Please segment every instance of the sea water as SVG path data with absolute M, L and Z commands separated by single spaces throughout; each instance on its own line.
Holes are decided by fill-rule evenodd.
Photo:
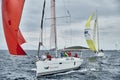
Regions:
M 8 51 L 6 50 L 0 50 L 0 80 L 120 80 L 120 52 L 114 51 L 104 51 L 105 55 L 105 57 L 100 59 L 92 60 L 94 61 L 89 61 L 89 57 L 90 58 L 95 55 L 94 54 L 93 52 L 84 50 L 82 52 L 82 56 L 80 51 L 75 52 L 75 51 L 72 52 L 72 56 L 76 53 L 78 53 L 80 57 L 81 57 L 85 60 L 84 61 L 80 68 L 77 70 L 72 70 L 64 73 L 54 74 L 55 75 L 42 76 L 38 78 L 36 78 L 36 73 L 35 68 L 36 68 L 35 64 L 37 51 L 33 50 L 28 50 L 26 51 L 27 55 L 25 56 L 14 56 L 10 55 Z M 54 56 L 53 52 L 50 52 L 51 55 Z M 41 55 L 42 54 L 45 54 L 43 53 L 47 51 L 42 51 Z

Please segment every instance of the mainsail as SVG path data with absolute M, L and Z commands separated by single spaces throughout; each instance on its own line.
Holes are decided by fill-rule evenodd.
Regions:
M 7 44 L 10 54 L 15 55 L 25 55 L 25 53 L 23 49 L 22 49 L 20 45 L 24 43 L 25 41 L 25 40 L 22 35 L 19 29 L 19 25 L 21 17 L 24 4 L 24 0 L 2 0 L 2 15 L 3 23 L 4 31 L 6 39 Z
M 50 47 L 53 49 L 55 49 L 56 57 L 58 57 L 57 54 L 57 37 L 56 24 L 56 19 L 55 6 L 55 0 L 51 0 L 51 34 L 50 43 Z
M 94 16 L 94 14 L 92 14 L 87 21 L 86 23 L 85 32 L 84 32 L 85 38 L 86 38 L 86 41 L 90 49 L 90 50 L 97 52 L 95 41 L 94 39 L 92 39 L 91 31 L 92 31 L 90 24 Z M 95 35 L 93 37 L 94 38 Z M 96 24 L 96 23 L 95 23 Z M 95 28 L 95 27 L 94 28 Z M 95 30 L 94 30 L 95 31 Z M 94 33 L 95 33 L 95 32 Z

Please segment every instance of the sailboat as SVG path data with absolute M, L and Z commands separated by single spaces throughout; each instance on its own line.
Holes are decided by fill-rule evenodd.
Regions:
M 82 58 L 74 57 L 60 57 L 58 56 L 57 45 L 57 41 L 56 26 L 56 22 L 55 5 L 55 0 L 50 0 L 51 2 L 51 22 L 52 26 L 51 27 L 53 35 L 53 39 L 55 46 L 55 51 L 56 57 L 52 58 L 50 59 L 52 60 L 45 59 L 47 60 L 42 60 L 40 56 L 41 50 L 41 46 L 43 46 L 44 45 L 43 40 L 43 26 L 44 16 L 46 0 L 44 0 L 42 15 L 41 22 L 41 30 L 40 28 L 41 32 L 40 30 L 41 35 L 38 48 L 38 52 L 36 64 L 36 74 L 37 76 L 41 75 L 45 75 L 58 73 L 61 72 L 68 71 L 79 68 L 83 62 L 83 60 Z M 20 33 L 19 25 L 22 14 L 22 12 L 25 0 L 2 0 L 2 14 L 3 26 L 6 40 L 8 48 L 9 51 L 11 55 L 26 55 L 25 51 L 24 51 L 20 45 L 24 43 L 25 43 L 25 41 L 24 36 L 23 38 L 21 31 Z
M 38 60 L 36 62 L 36 75 L 39 76 L 43 75 L 54 74 L 56 73 L 68 71 L 79 68 L 81 65 L 83 61 L 83 59 L 75 57 L 60 57 L 58 56 L 57 45 L 57 36 L 56 32 L 57 34 L 56 29 L 56 20 L 55 5 L 55 0 L 50 0 L 51 2 L 51 31 L 53 32 L 50 32 L 54 35 L 52 35 L 52 39 L 54 46 L 55 53 L 56 57 L 51 58 L 51 60 L 46 59 L 45 61 L 44 59 L 44 61 L 39 58 L 41 47 L 42 46 L 44 45 L 43 40 L 43 23 L 45 8 L 46 0 L 44 0 L 42 15 L 41 24 L 41 38 L 39 43 L 38 52 Z
M 120 42 L 116 42 L 115 47 L 117 52 L 120 52 L 119 43 Z
M 103 57 L 104 55 L 103 50 L 100 51 L 99 46 L 99 30 L 98 26 L 97 13 L 95 16 L 94 12 L 88 19 L 86 23 L 85 28 L 84 34 L 86 39 L 86 41 L 88 45 L 89 49 L 96 53 L 95 56 L 99 57 Z M 94 26 L 90 26 L 92 25 L 90 24 L 93 19 L 94 19 Z

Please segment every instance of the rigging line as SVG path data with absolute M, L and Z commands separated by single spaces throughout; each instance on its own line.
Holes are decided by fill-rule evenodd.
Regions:
M 69 12 L 69 11 L 66 6 L 66 2 L 63 0 L 64 5 L 64 9 L 66 13 L 67 12 L 66 16 L 70 16 L 71 16 Z M 67 14 L 68 14 L 69 15 L 67 15 Z
M 66 7 L 65 1 L 63 0 L 64 5 L 64 9 L 63 9 L 65 12 L 65 16 L 60 16 L 56 17 L 56 19 L 59 18 L 65 18 L 70 17 L 71 19 L 71 15 L 69 11 Z M 54 19 L 52 18 L 45 18 L 45 20 Z M 67 13 L 67 14 L 66 15 L 66 13 Z M 67 21 L 66 20 L 66 22 L 67 22 Z M 70 20 L 70 22 L 71 22 L 71 21 Z
M 64 6 L 66 10 L 67 13 L 66 16 L 69 16 L 69 22 L 67 21 L 65 22 L 70 23 L 71 26 L 71 15 L 68 9 L 67 9 L 65 1 L 63 0 Z M 71 36 L 69 38 L 70 41 L 67 41 L 70 43 L 67 45 L 72 45 L 72 29 L 71 27 L 69 35 L 70 33 Z M 68 18 L 67 17 L 67 19 L 68 19 Z
M 62 0 L 64 4 L 64 9 L 65 13 L 67 9 L 66 7 L 66 4 L 64 0 Z M 67 17 L 67 14 L 66 15 Z
M 62 18 L 69 17 L 71 16 L 62 16 L 58 17 L 55 18 Z M 51 19 L 55 19 L 53 18 L 45 18 L 46 20 Z
M 43 24 L 44 16 L 45 8 L 46 0 L 44 0 L 43 8 L 42 12 L 41 25 L 40 27 L 41 37 L 39 36 L 39 40 L 38 51 L 38 57 L 39 59 L 40 47 L 42 44 L 43 46 Z M 41 41 L 40 39 L 41 38 Z
M 63 0 L 64 5 L 64 9 L 66 13 L 65 13 L 67 17 L 66 23 L 70 23 L 71 26 L 71 15 L 69 11 L 66 6 L 66 2 Z M 67 37 L 70 39 L 67 41 L 66 41 L 68 45 L 72 44 L 72 33 L 72 28 L 70 28 L 70 33 L 67 33 L 71 35 L 71 36 Z M 65 45 L 66 47 L 66 42 Z M 67 1 L 67 3 L 68 3 L 68 2 Z M 67 39 L 66 38 L 66 40 L 67 40 Z
M 66 6 L 66 2 L 63 0 L 64 5 L 64 9 L 67 14 L 66 13 L 66 17 L 70 17 L 70 18 L 71 19 L 71 16 L 70 12 L 69 11 Z M 69 23 L 69 22 L 66 21 L 66 23 Z M 71 20 L 70 19 L 70 22 L 71 22 Z

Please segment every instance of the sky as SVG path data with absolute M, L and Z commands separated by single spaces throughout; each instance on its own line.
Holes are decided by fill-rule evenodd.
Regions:
M 71 17 L 57 18 L 57 38 L 58 48 L 61 49 L 65 47 L 74 46 L 81 46 L 88 47 L 85 40 L 84 34 L 85 24 L 88 18 L 91 14 L 97 10 L 98 19 L 98 23 L 100 36 L 99 40 L 100 42 L 100 47 L 101 49 L 112 50 L 116 49 L 115 44 L 120 44 L 120 0 L 56 0 L 56 16 L 58 17 L 67 16 L 71 15 L 69 16 Z M 20 25 L 19 27 L 23 35 L 27 42 L 28 43 L 26 43 L 22 45 L 23 49 L 28 49 L 32 50 L 33 49 L 37 49 L 38 45 L 40 30 L 40 23 L 42 10 L 43 0 L 25 0 L 25 3 L 21 20 Z M 47 18 L 50 18 L 50 0 L 45 0 L 47 1 L 46 6 L 45 14 L 44 27 L 44 45 L 43 49 L 49 49 L 50 47 L 50 25 L 51 27 L 50 21 L 51 20 Z M 1 9 L 0 12 L 0 50 L 3 49 L 7 49 L 7 47 L 5 39 L 3 29 L 2 20 Z M 0 0 L 0 10 L 1 8 L 1 1 L 3 0 Z M 69 14 L 67 13 L 69 10 Z

